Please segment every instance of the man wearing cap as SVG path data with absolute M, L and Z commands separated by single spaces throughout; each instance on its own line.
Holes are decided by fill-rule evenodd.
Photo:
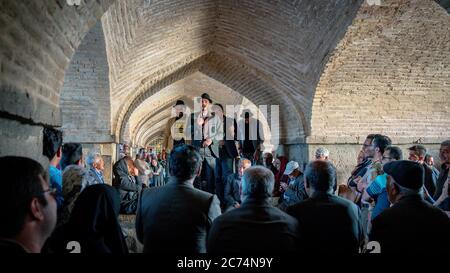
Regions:
M 185 105 L 183 100 L 177 100 L 175 105 L 174 105 L 172 114 L 174 115 L 168 120 L 167 125 L 165 131 L 166 138 L 163 146 L 168 150 L 172 150 L 174 146 L 180 145 L 181 144 L 185 144 L 186 117 L 185 112 L 186 110 Z
M 196 182 L 196 187 L 209 192 L 215 194 L 215 170 L 216 160 L 219 156 L 219 141 L 216 140 L 217 135 L 220 135 L 223 131 L 221 122 L 219 117 L 216 116 L 211 110 L 211 105 L 213 101 L 207 93 L 203 93 L 201 96 L 201 107 L 200 112 L 191 114 L 191 133 L 192 145 L 198 149 L 203 160 L 203 165 L 201 177 L 201 183 Z
M 381 249 L 381 253 L 443 253 L 449 251 L 450 241 L 450 221 L 446 214 L 441 210 L 431 205 L 423 199 L 424 173 L 423 166 L 419 163 L 410 161 L 401 160 L 384 164 L 383 169 L 387 176 L 387 191 L 389 200 L 393 205 L 384 211 L 372 221 L 372 229 L 369 237 L 371 241 L 377 241 L 380 245 Z
M 280 187 L 280 191 L 284 192 L 282 196 L 282 200 L 280 204 L 280 209 L 285 210 L 289 206 L 297 203 L 303 200 L 308 198 L 307 194 L 304 187 L 303 174 L 300 170 L 299 162 L 291 161 L 286 165 L 284 175 L 288 175 L 289 179 L 289 184 L 284 183 L 282 182 Z
M 438 176 L 433 175 L 433 171 L 425 162 L 425 158 L 427 151 L 425 147 L 425 146 L 418 144 L 420 145 L 415 145 L 409 148 L 408 147 L 409 153 L 408 159 L 419 163 L 424 167 L 425 175 L 424 185 L 430 196 L 434 196 L 436 189 L 436 181 L 438 177 Z

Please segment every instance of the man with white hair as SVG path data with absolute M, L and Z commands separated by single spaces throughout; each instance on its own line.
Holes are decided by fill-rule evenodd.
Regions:
M 323 147 L 320 147 L 316 150 L 315 155 L 315 159 L 318 160 L 328 161 L 329 159 L 329 154 L 330 154 L 329 150 Z
M 103 177 L 104 165 L 104 161 L 102 157 L 99 153 L 93 152 L 91 152 L 88 156 L 86 160 L 87 168 L 88 166 L 88 171 L 86 179 L 86 183 L 82 185 L 82 189 L 83 189 L 88 186 L 96 184 L 104 184 L 105 182 Z
M 330 162 L 331 164 L 330 158 L 329 160 L 330 153 L 328 149 L 323 147 L 320 147 L 316 150 L 315 155 L 315 159 L 317 160 Z M 337 186 L 337 176 L 334 176 L 333 192 L 336 192 Z M 338 172 L 332 163 L 331 165 L 335 170 L 336 174 Z

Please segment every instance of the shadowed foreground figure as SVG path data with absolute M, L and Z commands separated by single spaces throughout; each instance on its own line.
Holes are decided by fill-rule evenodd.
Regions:
M 54 233 L 48 242 L 49 252 L 64 253 L 72 251 L 67 249 L 67 244 L 71 241 L 76 241 L 80 243 L 80 253 L 85 254 L 127 254 L 128 250 L 118 219 L 120 207 L 120 195 L 116 189 L 106 184 L 97 184 L 85 188 L 76 201 L 68 223 L 56 229 Z
M 267 253 L 288 252 L 297 250 L 297 235 L 298 224 L 297 220 L 272 205 L 270 198 L 272 195 L 274 184 L 274 176 L 271 170 L 261 166 L 255 166 L 245 170 L 242 180 L 242 192 L 243 202 L 241 206 L 226 213 L 217 218 L 213 223 L 208 239 L 208 252 L 215 253 L 259 253 L 263 252 Z
M 389 208 L 385 210 L 373 220 L 371 233 L 369 237 L 373 241 L 379 241 L 382 253 L 396 253 L 400 254 L 409 253 L 449 253 L 450 237 L 450 221 L 446 214 L 441 210 L 431 205 L 423 199 L 423 191 L 425 176 L 425 172 L 421 163 L 402 160 L 391 162 L 383 166 L 383 170 L 387 175 L 387 184 L 386 186 L 389 200 L 393 205 Z
M 206 238 L 212 222 L 220 213 L 220 204 L 217 196 L 194 188 L 193 183 L 196 176 L 200 175 L 202 159 L 196 149 L 189 145 L 179 145 L 174 148 L 170 155 L 170 165 L 171 181 L 162 187 L 150 188 L 143 191 L 139 200 L 136 218 L 136 231 L 138 240 L 144 244 L 144 252 L 155 252 L 202 253 L 206 252 Z
M 57 218 L 57 213 L 56 190 L 50 188 L 47 174 L 39 163 L 29 158 L 10 156 L 0 157 L 0 172 L 3 176 L 0 180 L 0 185 L 2 197 L 0 199 L 0 213 L 2 220 L 0 227 L 0 254 L 40 253 L 45 242 L 55 227 Z
M 306 167 L 304 176 L 305 184 L 305 188 L 310 198 L 287 208 L 287 213 L 293 216 L 299 221 L 300 227 L 300 244 L 301 250 L 307 253 L 358 253 L 364 242 L 364 236 L 362 226 L 360 209 L 353 203 L 343 198 L 336 196 L 332 193 L 336 175 L 334 166 L 330 162 L 318 160 L 310 163 Z

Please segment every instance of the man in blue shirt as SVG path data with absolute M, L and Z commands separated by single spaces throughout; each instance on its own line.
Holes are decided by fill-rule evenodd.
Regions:
M 390 203 L 388 199 L 386 188 L 386 174 L 381 174 L 376 177 L 373 181 L 366 189 L 363 195 L 363 200 L 367 201 L 371 198 L 375 200 L 375 206 L 372 211 L 371 220 L 372 220 L 384 210 L 390 207 Z M 396 160 L 402 160 L 402 150 L 398 147 L 392 146 L 388 146 L 384 151 L 382 157 L 382 163 L 383 165 Z
M 58 168 L 62 155 L 62 132 L 58 130 L 51 128 L 44 128 L 43 133 L 43 154 L 50 160 L 49 173 L 50 187 L 56 189 L 56 197 L 55 195 L 58 211 L 63 204 L 64 200 L 62 192 L 62 176 L 61 172 Z

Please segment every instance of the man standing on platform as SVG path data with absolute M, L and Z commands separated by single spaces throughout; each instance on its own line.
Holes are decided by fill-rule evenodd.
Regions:
M 199 112 L 191 114 L 191 127 L 192 145 L 199 150 L 203 162 L 202 165 L 201 183 L 197 182 L 195 186 L 210 193 L 215 193 L 215 178 L 214 174 L 215 172 L 216 160 L 219 156 L 219 141 L 216 140 L 216 136 L 221 129 L 222 124 L 221 123 L 220 118 L 216 117 L 214 112 L 211 111 L 212 98 L 206 93 L 201 94 L 201 108 Z

